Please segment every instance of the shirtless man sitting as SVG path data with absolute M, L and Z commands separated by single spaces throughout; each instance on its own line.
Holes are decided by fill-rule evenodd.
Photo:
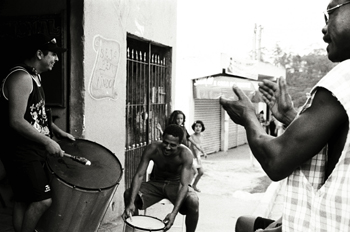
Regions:
M 124 220 L 131 215 L 138 215 L 138 209 L 145 209 L 163 199 L 166 198 L 172 202 L 174 206 L 171 212 L 167 215 L 163 221 L 165 224 L 165 230 L 170 229 L 174 222 L 176 216 L 179 212 L 186 216 L 185 225 L 186 223 L 186 232 L 194 232 L 197 226 L 199 214 L 198 210 L 199 206 L 199 200 L 194 190 L 190 187 L 193 157 L 190 150 L 185 146 L 180 144 L 183 137 L 183 131 L 178 125 L 170 125 L 164 130 L 162 142 L 156 141 L 148 145 L 143 152 L 140 162 L 132 182 L 131 188 L 126 190 L 124 194 L 125 210 L 122 216 Z M 150 161 L 154 162 L 153 170 L 149 182 L 143 182 L 146 172 L 148 166 Z

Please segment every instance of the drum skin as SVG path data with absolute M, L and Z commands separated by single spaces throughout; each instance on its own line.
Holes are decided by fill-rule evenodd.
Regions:
M 124 232 L 142 232 L 149 231 L 147 232 L 158 231 L 164 231 L 165 224 L 159 219 L 155 217 L 144 215 L 140 215 L 132 217 L 132 219 L 128 218 L 125 220 L 124 225 Z
M 98 227 L 117 188 L 122 175 L 123 170 L 120 162 L 114 154 L 104 147 L 96 143 L 87 140 L 77 139 L 74 142 L 65 140 L 58 143 L 65 152 L 74 156 L 78 156 L 83 157 L 91 161 L 91 167 L 66 157 L 60 158 L 48 157 L 47 165 L 51 175 L 52 204 L 39 221 L 37 228 L 38 232 L 90 232 L 97 231 Z

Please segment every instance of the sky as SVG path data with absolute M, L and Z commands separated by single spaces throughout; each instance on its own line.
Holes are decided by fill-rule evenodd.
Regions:
M 178 33 L 184 33 L 189 36 L 180 37 L 186 39 L 183 43 L 188 46 L 188 50 L 195 52 L 209 51 L 216 52 L 225 51 L 231 54 L 233 53 L 240 57 L 245 56 L 253 49 L 254 28 L 255 24 L 262 26 L 261 46 L 270 49 L 274 48 L 277 43 L 286 51 L 301 54 L 305 54 L 313 48 L 325 48 L 326 44 L 323 41 L 322 27 L 325 25 L 323 13 L 327 6 L 330 0 L 251 0 L 247 1 L 235 0 L 179 0 L 179 9 L 181 12 L 178 17 L 179 25 L 185 25 L 180 28 Z
M 267 46 L 269 46 L 273 43 L 279 43 L 285 48 L 297 52 L 302 52 L 309 49 L 311 47 L 322 47 L 326 46 L 322 39 L 323 35 L 321 31 L 324 25 L 325 25 L 323 13 L 327 6 L 328 2 L 327 0 L 295 0 L 291 1 L 281 0 L 266 0 L 262 1 L 256 1 L 258 5 L 255 11 L 257 16 L 256 21 L 263 26 L 262 39 L 262 43 Z

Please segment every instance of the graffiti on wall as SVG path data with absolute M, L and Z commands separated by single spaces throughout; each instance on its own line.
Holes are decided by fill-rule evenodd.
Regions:
M 95 63 L 94 64 L 92 74 L 90 80 L 89 93 L 92 98 L 96 100 L 107 99 L 116 99 L 118 95 L 116 88 L 116 80 L 120 58 L 120 45 L 117 41 L 105 38 L 99 35 L 96 35 L 93 40 L 93 48 L 96 53 Z

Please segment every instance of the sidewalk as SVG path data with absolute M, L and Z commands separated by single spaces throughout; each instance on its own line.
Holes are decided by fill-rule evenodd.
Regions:
M 280 190 L 280 184 L 271 182 L 257 162 L 252 162 L 248 145 L 243 145 L 225 152 L 220 152 L 208 155 L 207 159 L 202 158 L 205 175 L 199 180 L 198 188 L 202 191 L 198 194 L 200 202 L 200 216 L 196 232 L 233 232 L 237 218 L 243 215 L 253 215 L 266 217 L 270 217 L 276 220 L 281 214 L 282 206 L 280 202 L 281 197 L 278 193 Z M 11 223 L 11 208 L 4 209 L 0 207 L 0 232 L 14 232 Z M 97 232 L 122 232 L 124 224 L 119 216 L 116 221 L 106 224 L 101 225 Z M 158 205 L 148 209 L 147 214 L 163 219 L 167 213 L 171 211 L 173 205 Z M 173 232 L 182 231 L 175 226 L 182 226 L 183 220 L 182 215 L 178 215 L 174 225 L 168 232 Z

